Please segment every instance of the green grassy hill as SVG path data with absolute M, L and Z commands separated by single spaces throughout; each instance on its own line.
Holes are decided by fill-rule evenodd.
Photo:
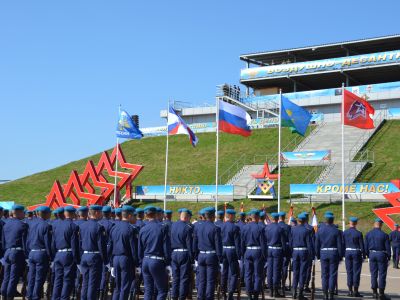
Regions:
M 373 151 L 374 155 L 374 163 L 364 170 L 357 179 L 358 182 L 386 182 L 395 179 L 400 178 L 400 120 L 391 120 L 385 122 L 381 129 L 376 133 L 362 150 L 366 150 Z
M 187 136 L 180 135 L 170 137 L 169 152 L 169 159 L 168 182 L 172 184 L 215 184 L 215 146 L 216 140 L 215 133 L 203 133 L 198 135 L 199 139 L 199 145 L 194 149 L 190 144 Z M 10 200 L 27 205 L 43 202 L 53 183 L 57 178 L 63 185 L 67 182 L 70 172 L 75 169 L 81 174 L 89 158 L 97 164 L 100 154 L 98 154 L 81 160 L 72 162 L 54 169 L 39 173 L 4 184 L 0 185 L 0 201 Z M 257 163 L 262 163 L 266 156 L 274 155 L 277 151 L 278 137 L 276 128 L 254 130 L 251 136 L 247 138 L 226 134 L 220 134 L 220 142 L 219 169 L 221 175 L 236 161 L 239 165 L 245 163 L 253 163 L 256 154 Z M 143 139 L 124 142 L 122 148 L 127 161 L 136 164 L 141 164 L 145 167 L 133 185 L 159 185 L 164 184 L 165 152 L 166 137 L 153 137 Z M 293 181 L 306 175 L 311 169 L 303 168 L 288 169 L 282 172 L 288 180 Z M 299 142 L 298 135 L 290 133 L 285 127 L 282 131 L 282 145 L 291 145 L 288 150 L 294 149 L 296 143 L 295 138 Z M 283 192 L 287 195 L 289 181 L 282 183 Z

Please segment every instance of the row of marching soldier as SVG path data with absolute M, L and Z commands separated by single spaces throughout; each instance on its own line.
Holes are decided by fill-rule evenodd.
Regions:
M 179 209 L 179 220 L 172 223 L 172 211 L 165 211 L 153 206 L 135 209 L 127 205 L 115 210 L 108 206 L 73 207 L 69 206 L 51 211 L 49 207 L 41 206 L 33 212 L 25 211 L 23 206 L 14 205 L 9 218 L 1 217 L 1 293 L 2 299 L 12 299 L 19 294 L 16 287 L 22 282 L 21 295 L 28 299 L 106 299 L 110 295 L 115 299 L 138 299 L 143 282 L 145 299 L 166 299 L 169 295 L 173 300 L 191 298 L 193 289 L 197 290 L 197 299 L 215 299 L 217 289 L 217 297 L 232 300 L 235 292 L 240 299 L 243 283 L 247 299 L 260 299 L 268 289 L 271 297 L 276 298 L 284 297 L 287 290 L 291 290 L 292 299 L 304 300 L 308 294 L 315 292 L 312 272 L 316 260 L 320 260 L 323 298 L 334 299 L 337 288 L 338 265 L 344 259 L 347 273 L 348 297 L 361 297 L 359 290 L 362 261 L 368 257 L 371 275 L 371 288 L 376 299 L 389 299 L 385 295 L 386 275 L 391 253 L 390 242 L 393 248 L 393 266 L 398 269 L 400 241 L 400 232 L 397 227 L 389 236 L 382 231 L 382 220 L 375 220 L 373 229 L 364 237 L 357 229 L 357 218 L 351 216 L 348 229 L 343 232 L 334 224 L 334 215 L 330 212 L 325 213 L 326 223 L 320 223 L 316 231 L 308 222 L 308 213 L 303 212 L 286 224 L 284 212 L 271 214 L 272 220 L 268 225 L 265 221 L 265 213 L 256 209 L 241 214 L 237 221 L 233 208 L 217 212 L 211 207 L 201 209 L 197 220 L 191 222 L 192 212 L 186 208 Z M 290 284 L 286 286 L 288 276 Z

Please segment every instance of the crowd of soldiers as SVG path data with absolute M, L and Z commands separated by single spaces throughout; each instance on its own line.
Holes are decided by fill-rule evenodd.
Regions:
M 400 246 L 400 232 L 398 227 L 389 235 L 382 231 L 382 221 L 376 218 L 373 229 L 364 236 L 357 228 L 358 219 L 354 217 L 349 218 L 349 228 L 342 232 L 334 223 L 334 215 L 330 212 L 324 213 L 325 221 L 315 228 L 308 223 L 308 213 L 304 212 L 286 222 L 285 212 L 272 213 L 270 222 L 266 222 L 266 213 L 255 208 L 246 213 L 240 211 L 238 220 L 234 209 L 216 211 L 211 206 L 200 210 L 196 219 L 192 221 L 192 212 L 184 207 L 178 211 L 178 221 L 172 221 L 172 211 L 148 205 L 143 209 L 125 205 L 114 210 L 109 206 L 72 207 L 58 208 L 52 212 L 49 207 L 41 206 L 34 211 L 26 211 L 23 206 L 14 205 L 9 214 L 0 207 L 1 227 L 1 299 L 12 299 L 20 293 L 27 299 L 106 299 L 110 295 L 115 299 L 137 299 L 142 292 L 146 300 L 171 298 L 175 300 L 192 299 L 193 290 L 197 290 L 197 299 L 214 299 L 216 294 L 222 298 L 232 300 L 235 293 L 240 300 L 243 285 L 249 300 L 264 298 L 266 290 L 272 298 L 284 297 L 286 292 L 291 290 L 292 298 L 303 300 L 315 292 L 315 265 L 318 260 L 321 266 L 322 291 L 325 299 L 334 299 L 337 289 L 338 265 L 344 259 L 347 273 L 348 297 L 363 297 L 359 292 L 360 279 L 363 260 L 368 258 L 371 276 L 371 286 L 374 298 L 384 300 L 387 270 L 393 247 L 393 267 L 398 269 Z M 17 292 L 18 285 L 22 286 L 21 292 Z

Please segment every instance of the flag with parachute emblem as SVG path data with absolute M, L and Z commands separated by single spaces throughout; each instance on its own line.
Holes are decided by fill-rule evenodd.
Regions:
M 120 110 L 119 115 L 119 117 L 116 131 L 116 135 L 118 138 L 135 139 L 141 139 L 143 136 L 143 134 L 136 125 L 133 121 L 130 115 L 124 110 Z
M 285 97 L 281 95 L 281 127 L 289 127 L 293 133 L 297 133 L 303 136 L 305 135 L 308 126 L 312 116 L 307 110 L 302 107 L 295 104 Z

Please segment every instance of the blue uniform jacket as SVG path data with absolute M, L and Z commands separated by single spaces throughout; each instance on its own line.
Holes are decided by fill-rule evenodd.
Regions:
M 241 257 L 241 246 L 240 229 L 235 223 L 231 222 L 228 221 L 223 224 L 221 228 L 222 240 L 222 245 L 225 246 L 234 246 L 238 257 Z
M 242 256 L 244 256 L 246 251 L 247 247 L 261 247 L 261 251 L 264 258 L 264 260 L 267 256 L 267 249 L 264 234 L 263 228 L 257 223 L 255 222 L 251 222 L 247 224 L 246 225 L 241 233 L 241 246 Z
M 22 248 L 22 249 L 27 257 L 28 253 L 26 245 L 27 239 L 28 225 L 20 220 L 13 218 L 9 218 L 3 226 L 2 241 L 3 252 L 1 253 L 3 257 L 5 251 L 10 248 Z
M 179 221 L 172 223 L 171 230 L 171 250 L 178 249 L 187 249 L 189 254 L 190 260 L 193 261 L 194 259 L 194 255 L 192 245 L 193 247 L 193 227 L 189 224 L 180 220 Z
M 108 261 L 107 258 L 107 245 L 105 228 L 96 220 L 90 219 L 87 221 L 82 222 L 79 226 L 80 246 L 80 252 L 82 256 L 85 250 L 86 251 L 94 252 L 98 251 L 100 254 L 105 265 Z
M 51 261 L 53 258 L 53 252 L 51 248 L 52 238 L 52 226 L 48 222 L 38 217 L 36 221 L 30 223 L 30 226 L 28 226 L 27 245 L 27 250 L 28 254 L 31 250 L 36 250 L 45 249 L 48 256 Z
M 216 251 L 217 256 L 219 261 L 222 262 L 222 247 L 221 228 L 210 221 L 203 221 L 202 223 L 195 227 L 194 232 L 194 238 L 193 245 L 195 258 L 196 260 L 200 251 Z
M 138 241 L 138 232 L 137 228 L 133 226 L 127 221 L 121 221 L 116 224 L 112 227 L 110 232 L 108 253 L 111 261 L 114 256 L 120 256 L 124 255 L 132 258 L 134 265 L 138 265 L 138 251 L 137 247 Z
M 292 251 L 294 247 L 295 248 L 307 248 L 308 252 L 308 256 L 313 254 L 313 247 L 312 245 L 313 243 L 310 230 L 306 228 L 306 226 L 301 224 L 292 228 L 291 229 L 289 236 L 289 247 Z
M 374 228 L 366 234 L 365 241 L 365 248 L 366 254 L 369 258 L 370 251 L 374 250 L 375 251 L 380 251 L 385 252 L 389 259 L 391 256 L 391 251 L 389 239 L 389 236 L 379 228 Z
M 343 250 L 342 235 L 336 227 L 332 224 L 325 224 L 325 225 L 320 227 L 320 228 L 316 234 L 315 241 L 315 249 L 317 258 L 320 259 L 321 249 L 326 248 L 336 248 L 340 259 L 344 256 Z
M 365 259 L 365 252 L 363 234 L 355 228 L 354 227 L 350 227 L 343 232 L 343 247 L 346 251 L 346 248 L 355 249 L 360 249 L 361 254 Z

